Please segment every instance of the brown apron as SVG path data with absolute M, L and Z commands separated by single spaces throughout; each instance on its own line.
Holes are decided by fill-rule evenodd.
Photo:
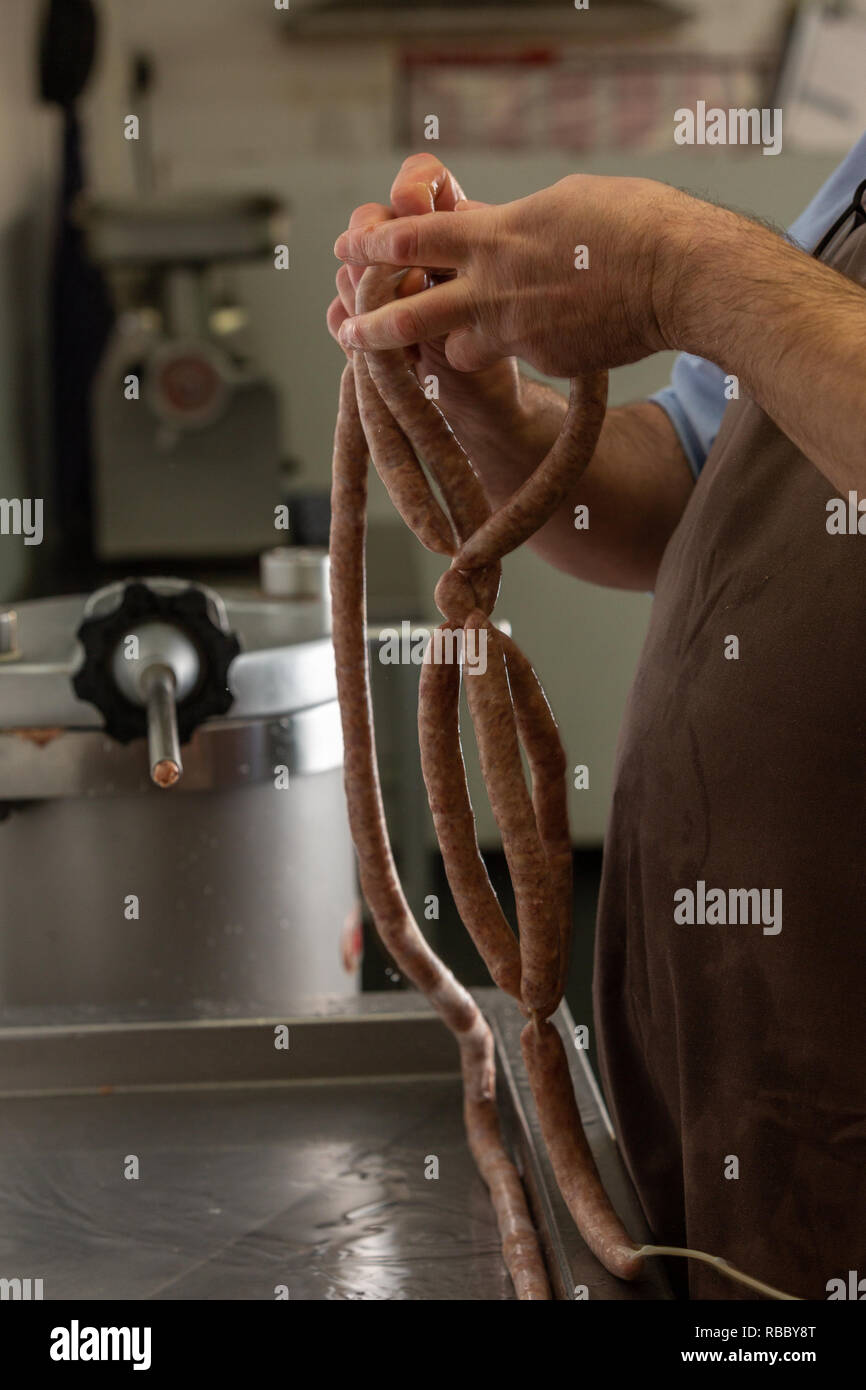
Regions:
M 594 989 L 603 1081 L 624 1156 L 658 1242 L 704 1250 L 791 1294 L 825 1300 L 829 1279 L 866 1278 L 866 853 L 866 534 L 828 534 L 826 504 L 837 492 L 754 402 L 733 401 L 659 570 L 650 626 L 620 736 L 599 908 Z M 866 227 L 859 204 L 822 259 L 866 285 Z M 688 1261 L 688 1292 L 695 1299 L 755 1297 L 702 1265 Z M 731 900 L 731 889 L 767 889 L 765 922 L 754 923 L 755 898 Z M 782 890 L 781 932 L 765 931 L 776 888 Z M 676 923 L 688 907 L 685 888 L 695 896 L 695 922 Z M 685 1261 L 671 1261 L 671 1273 L 685 1294 Z M 701 892 L 714 906 L 699 920 Z

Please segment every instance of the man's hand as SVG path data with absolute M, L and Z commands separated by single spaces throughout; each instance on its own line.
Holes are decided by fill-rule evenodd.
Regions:
M 457 270 L 455 278 L 343 323 L 339 334 L 344 345 L 384 349 L 445 336 L 446 359 L 456 368 L 476 369 L 504 355 L 517 354 L 548 375 L 569 376 L 634 361 L 666 347 L 708 358 L 729 373 L 839 491 L 866 491 L 866 399 L 862 387 L 866 347 L 866 290 L 767 229 L 733 212 L 647 180 L 572 176 L 546 190 L 508 205 L 393 219 L 373 227 L 355 226 L 337 240 L 336 254 L 356 266 L 373 263 Z M 574 246 L 588 247 L 588 269 L 575 269 Z
M 658 307 L 670 304 L 678 265 L 694 232 L 692 210 L 705 206 L 666 186 L 647 180 L 573 175 L 530 197 L 500 206 L 470 206 L 455 216 L 443 210 L 424 215 L 371 220 L 357 215 L 335 246 L 335 253 L 356 270 L 368 264 L 411 266 L 456 274 L 445 282 L 403 297 L 391 305 L 342 323 L 339 332 L 343 347 L 384 348 L 413 345 L 444 338 L 447 361 L 458 370 L 476 371 L 503 357 L 519 356 L 546 374 L 563 377 L 634 361 L 668 346 Z
M 655 405 L 641 405 L 607 412 L 597 453 L 574 493 L 530 544 L 549 562 L 571 574 L 597 582 L 645 589 L 651 587 L 661 552 L 682 511 L 691 488 L 691 475 L 668 417 Z M 457 371 L 445 356 L 445 337 L 432 337 L 415 348 L 415 368 L 421 380 L 432 374 L 440 380 L 438 404 L 468 453 L 494 508 L 511 496 L 551 448 L 562 428 L 568 403 L 556 391 L 519 375 L 515 357 L 490 353 L 499 359 L 478 372 Z M 397 216 L 430 223 L 440 217 L 455 223 L 476 215 L 485 205 L 465 200 L 455 179 L 433 155 L 423 154 L 406 159 L 391 189 L 391 207 L 369 203 L 354 211 L 351 230 L 393 225 Z M 328 325 L 334 337 L 355 312 L 355 290 L 365 267 L 359 263 L 340 266 L 337 277 L 338 295 L 328 310 Z M 428 280 L 422 269 L 408 270 L 398 304 L 419 296 Z M 573 511 L 578 503 L 592 508 L 592 532 L 576 532 Z
M 438 404 L 453 425 L 460 416 L 470 414 L 475 417 L 493 412 L 510 416 L 517 410 L 520 390 L 516 359 L 510 357 L 495 361 L 478 372 L 467 373 L 458 371 L 447 361 L 444 337 L 408 346 L 418 376 L 422 383 L 432 376 L 439 382 Z M 392 185 L 390 207 L 371 202 L 356 208 L 350 220 L 350 229 L 367 228 L 387 224 L 396 217 L 419 216 L 435 212 L 450 213 L 482 208 L 484 204 L 468 201 L 453 174 L 432 154 L 419 154 L 406 158 Z M 338 294 L 327 310 L 327 324 L 332 336 L 339 342 L 341 326 L 355 315 L 355 291 L 365 268 L 360 264 L 343 264 L 338 270 L 336 280 Z M 400 286 L 400 299 L 420 293 L 430 281 L 421 268 L 409 268 Z

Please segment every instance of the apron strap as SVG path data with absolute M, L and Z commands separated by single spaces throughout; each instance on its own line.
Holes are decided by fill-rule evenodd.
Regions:
M 866 222 L 866 209 L 863 202 L 866 191 L 866 178 L 857 187 L 851 202 L 832 226 L 825 234 L 813 251 L 812 255 L 816 258 L 820 257 L 849 218 L 853 216 L 854 220 L 850 231 L 855 230 Z

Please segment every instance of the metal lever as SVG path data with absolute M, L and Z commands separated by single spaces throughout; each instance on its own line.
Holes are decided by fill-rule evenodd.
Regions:
M 183 771 L 178 734 L 175 700 L 176 684 L 173 670 L 165 664 L 155 663 L 146 669 L 140 679 L 140 688 L 146 705 L 148 746 L 151 778 L 156 785 L 165 788 L 172 786 L 178 781 Z

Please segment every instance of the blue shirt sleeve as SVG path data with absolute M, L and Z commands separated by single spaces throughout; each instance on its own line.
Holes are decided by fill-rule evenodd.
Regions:
M 680 354 L 674 364 L 670 384 L 649 398 L 665 410 L 673 424 L 695 477 L 700 473 L 718 431 L 727 402 L 724 395 L 725 372 L 714 364 L 690 354 Z M 804 250 L 812 251 L 829 227 L 840 217 L 850 202 L 857 185 L 866 177 L 866 134 L 864 134 L 804 210 L 788 229 L 787 236 Z

